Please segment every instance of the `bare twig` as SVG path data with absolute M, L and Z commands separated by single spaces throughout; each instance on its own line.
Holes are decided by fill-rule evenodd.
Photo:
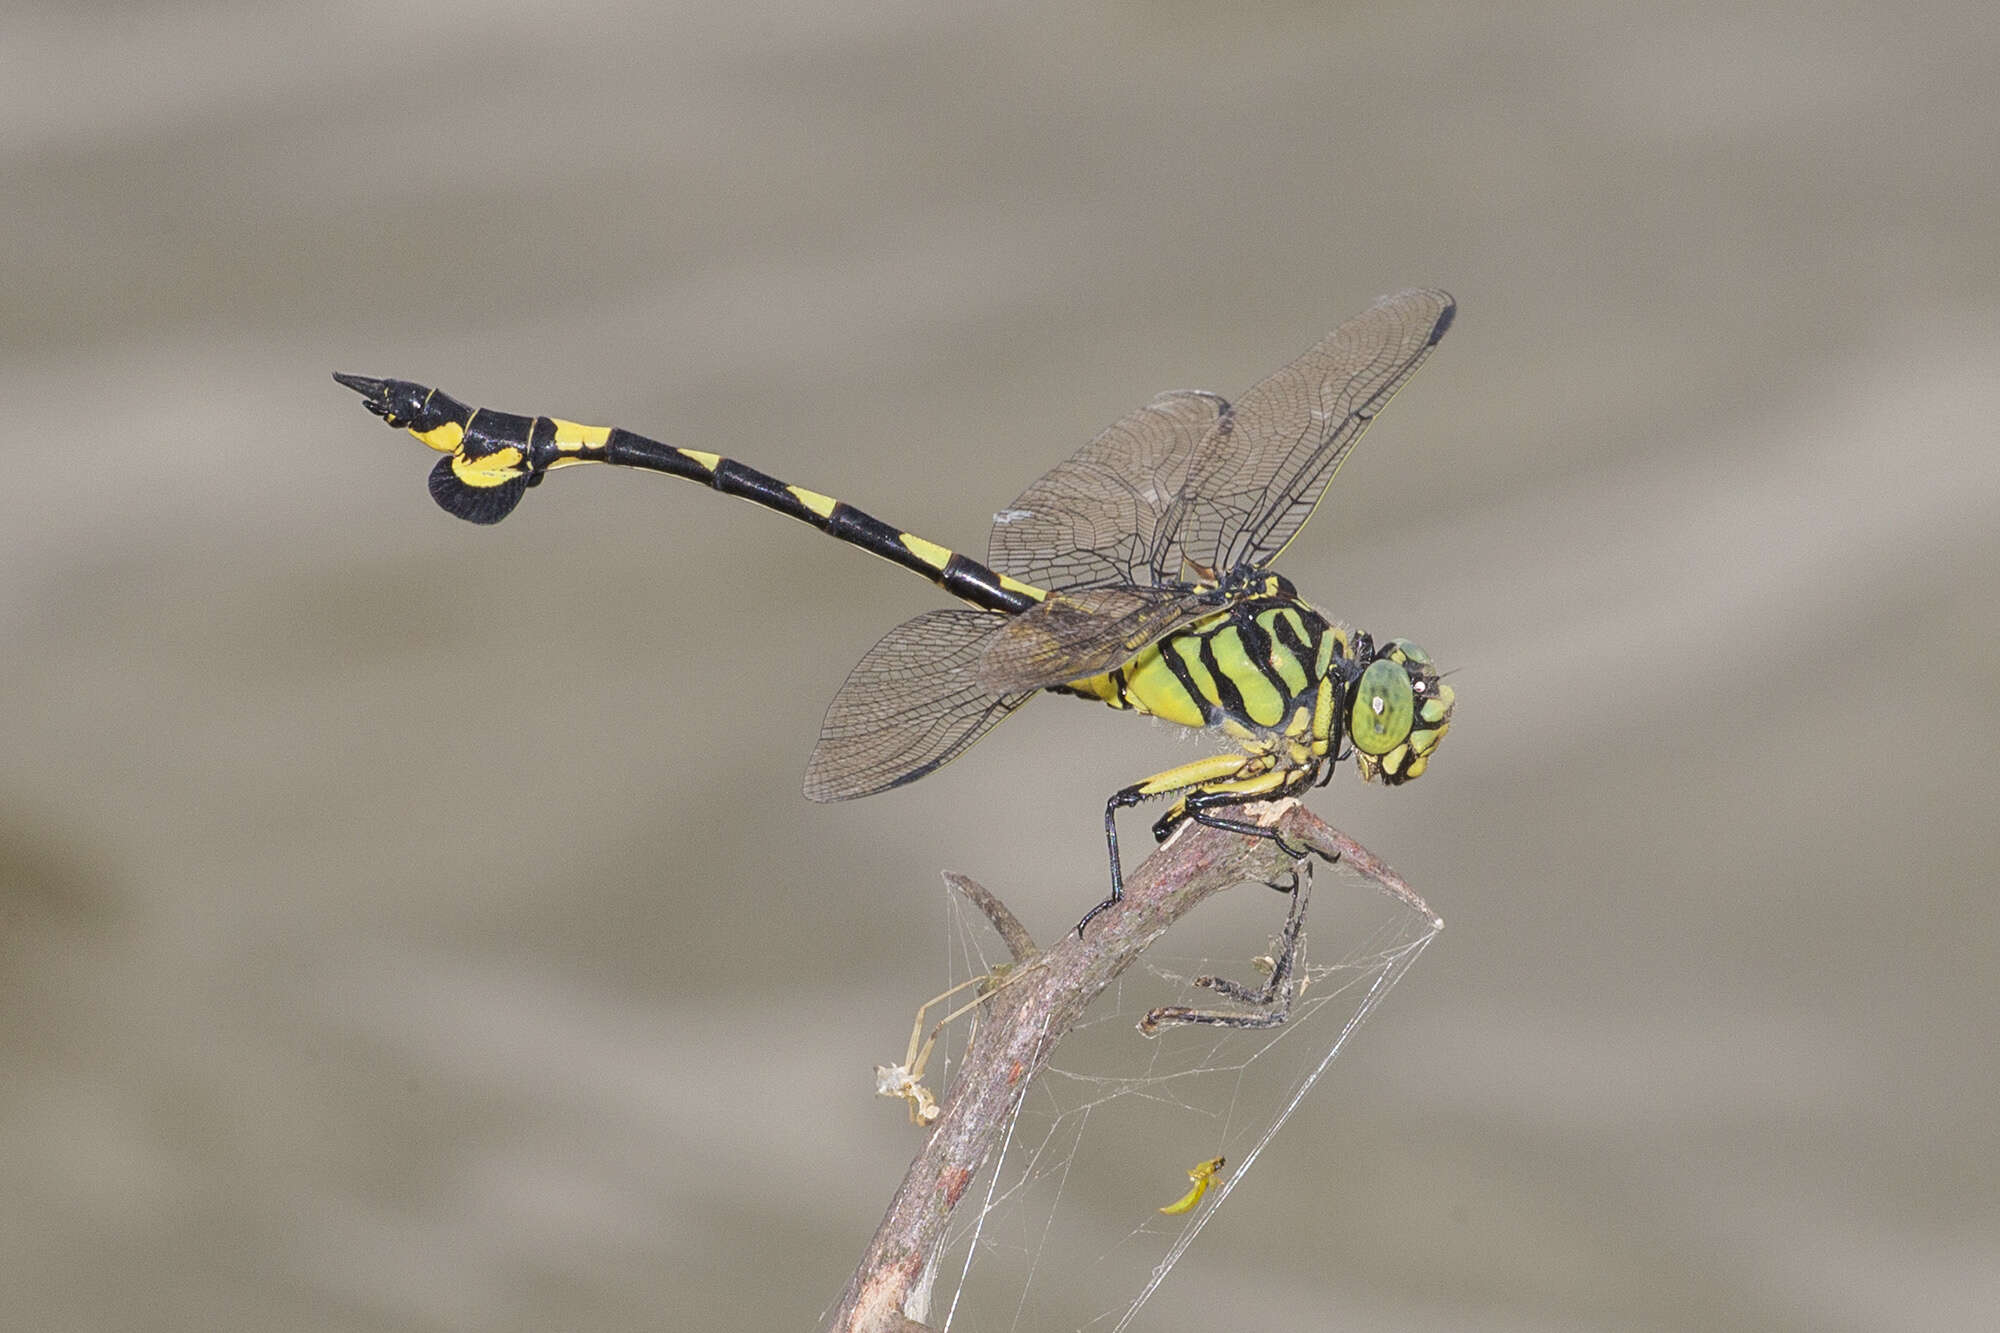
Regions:
M 1028 931 L 1005 905 L 983 885 L 960 873 L 949 871 L 944 873 L 945 880 L 965 897 L 987 917 L 1008 948 L 1016 964 L 1029 962 L 1039 951 Z
M 939 1117 L 909 1169 L 829 1324 L 838 1333 L 924 1333 L 934 1259 L 943 1243 L 948 1220 L 1003 1130 L 1019 1098 L 1088 1005 L 1174 922 L 1211 894 L 1237 884 L 1268 880 L 1290 863 L 1277 841 L 1188 825 L 1127 879 L 1124 901 L 1098 918 L 1082 938 L 1072 930 L 1046 951 L 1037 952 L 1026 932 L 994 895 L 962 876 L 946 877 L 994 923 L 1016 959 L 1016 971 L 991 997 Z M 1288 843 L 1339 860 L 1437 923 L 1438 918 L 1406 882 L 1378 858 L 1292 801 L 1245 807 L 1245 813 L 1281 831 Z

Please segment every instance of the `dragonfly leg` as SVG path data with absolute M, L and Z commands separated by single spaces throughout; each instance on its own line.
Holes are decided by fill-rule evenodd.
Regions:
M 1111 876 L 1111 891 L 1109 896 L 1086 913 L 1075 929 L 1079 937 L 1091 920 L 1123 899 L 1122 872 L 1115 813 L 1150 798 L 1235 779 L 1247 768 L 1259 762 L 1259 757 L 1248 754 L 1232 754 L 1197 760 L 1165 771 L 1113 793 L 1105 807 L 1105 827 Z M 1262 781 L 1262 777 L 1248 779 L 1253 783 Z
M 1204 790 L 1187 797 L 1183 816 L 1205 826 L 1273 840 L 1284 854 L 1298 861 L 1310 855 L 1313 849 L 1292 844 L 1280 831 L 1268 826 L 1213 813 L 1215 809 L 1224 809 L 1283 790 L 1283 774 L 1273 773 L 1265 777 L 1275 779 L 1266 790 L 1243 790 L 1251 784 L 1234 784 L 1228 790 Z
M 1252 1007 L 1249 1011 L 1208 1010 L 1185 1006 L 1161 1006 L 1150 1011 L 1138 1025 L 1141 1032 L 1150 1036 L 1166 1025 L 1201 1024 L 1240 1029 L 1262 1029 L 1280 1026 L 1289 1019 L 1302 982 L 1295 974 L 1311 880 L 1310 872 L 1294 875 L 1290 912 L 1271 959 L 1271 970 L 1264 986 L 1255 989 L 1217 976 L 1198 976 L 1194 984 Z
M 1156 842 L 1164 843 L 1181 824 L 1190 819 L 1206 826 L 1253 836 L 1267 837 L 1279 843 L 1281 849 L 1296 860 L 1309 854 L 1310 849 L 1292 847 L 1282 836 L 1263 826 L 1203 812 L 1194 798 L 1184 798 L 1168 810 L 1151 828 Z M 1289 894 L 1297 883 L 1296 870 L 1286 870 L 1284 880 L 1266 881 L 1268 887 Z M 1216 803 L 1222 805 L 1237 804 L 1242 798 L 1232 795 L 1229 801 Z
M 1109 896 L 1090 909 L 1077 924 L 1075 930 L 1080 939 L 1085 928 L 1096 916 L 1121 901 L 1123 896 L 1122 875 L 1115 817 L 1117 810 L 1135 805 L 1146 796 L 1141 783 L 1118 790 L 1108 799 L 1105 807 L 1104 824 L 1107 842 L 1111 883 Z

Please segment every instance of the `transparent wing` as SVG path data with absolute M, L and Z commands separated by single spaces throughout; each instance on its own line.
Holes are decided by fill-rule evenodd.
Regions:
M 1182 390 L 1165 395 L 1127 415 L 1030 486 L 1010 506 L 995 516 L 987 563 L 999 571 L 1038 586 L 1056 590 L 1175 581 L 1182 577 L 1178 548 L 1156 552 L 1155 545 L 1166 536 L 1160 521 L 1181 495 L 1196 448 L 1229 413 L 1229 403 L 1215 394 Z M 1154 569 L 1171 569 L 1167 579 L 1155 580 Z
M 1218 609 L 1216 594 L 1150 587 L 1078 588 L 1055 595 L 1004 622 L 988 641 L 975 675 L 986 689 L 1004 692 L 1035 689 L 1089 677 L 1119 666 L 1162 637 Z
M 805 796 L 824 803 L 868 795 L 916 780 L 954 759 L 1027 699 L 1032 690 L 1005 692 L 989 689 L 974 674 L 989 641 L 1010 620 L 994 613 L 957 608 L 928 612 L 892 629 L 862 657 L 830 704 L 805 777 Z
M 1371 420 L 1421 365 L 1452 323 L 1456 303 L 1442 290 L 1411 289 L 1387 297 L 1334 331 L 1293 363 L 1258 384 L 1221 415 L 1195 451 L 1177 500 L 1153 520 L 1167 538 L 1157 542 L 1149 576 L 1133 582 L 1166 582 L 1182 577 L 1183 556 L 1222 572 L 1246 564 L 1261 565 L 1277 557 L 1313 512 L 1331 479 Z
M 999 571 L 1058 593 L 994 631 L 975 673 L 980 686 L 1000 694 L 1057 685 L 1106 671 L 1215 608 L 1212 598 L 1184 587 L 1195 567 L 1224 572 L 1273 560 L 1310 516 L 1335 472 L 1373 417 L 1415 372 L 1451 323 L 1456 304 L 1442 291 L 1413 289 L 1387 297 L 1338 328 L 1296 361 L 1252 388 L 1235 406 L 1211 392 L 1186 391 L 1165 395 L 1117 422 L 1032 485 L 994 519 L 988 562 Z

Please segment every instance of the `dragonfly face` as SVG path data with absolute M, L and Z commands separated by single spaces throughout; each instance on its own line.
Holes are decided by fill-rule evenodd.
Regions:
M 1365 781 L 1379 777 L 1386 785 L 1397 785 L 1420 776 L 1448 728 L 1456 697 L 1450 685 L 1442 681 L 1426 653 L 1410 641 L 1398 638 L 1387 642 L 1357 680 L 1351 693 L 1349 729 L 1358 769 Z

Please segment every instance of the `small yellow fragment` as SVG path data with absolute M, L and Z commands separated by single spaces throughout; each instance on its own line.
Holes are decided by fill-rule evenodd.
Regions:
M 1164 1214 L 1183 1214 L 1192 1211 L 1204 1196 L 1226 1163 L 1226 1159 L 1219 1156 L 1194 1166 L 1187 1173 L 1193 1184 L 1186 1194 L 1174 1202 L 1157 1210 Z

